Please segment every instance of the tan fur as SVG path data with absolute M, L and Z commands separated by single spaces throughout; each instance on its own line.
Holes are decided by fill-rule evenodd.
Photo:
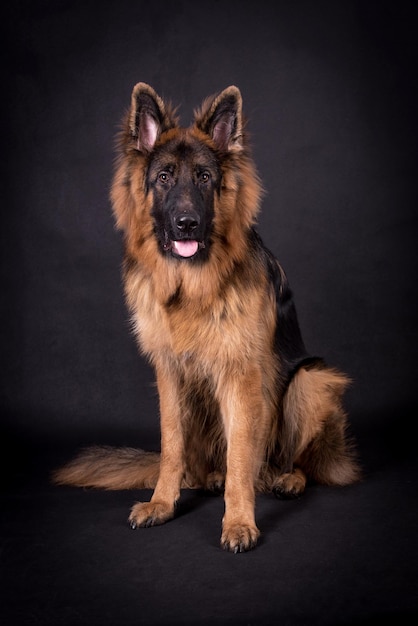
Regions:
M 160 401 L 161 454 L 98 447 L 87 450 L 53 475 L 56 483 L 112 489 L 135 488 L 155 488 L 150 502 L 134 504 L 129 518 L 132 527 L 147 526 L 165 522 L 173 516 L 181 488 L 225 489 L 225 508 L 221 545 L 234 552 L 252 549 L 259 536 L 254 513 L 256 492 L 271 491 L 289 497 L 301 495 L 309 478 L 328 484 L 347 485 L 359 479 L 360 472 L 345 434 L 346 418 L 341 398 L 349 381 L 345 375 L 322 365 L 301 365 L 288 382 L 285 373 L 285 358 L 273 349 L 277 324 L 277 301 L 287 280 L 281 266 L 276 265 L 281 279 L 280 293 L 276 297 L 261 254 L 249 251 L 249 234 L 259 211 L 262 188 L 248 148 L 241 108 L 241 95 L 236 87 L 230 87 L 216 97 L 208 100 L 196 111 L 194 124 L 188 129 L 179 128 L 173 110 L 147 85 L 140 83 L 133 89 L 131 109 L 120 137 L 119 154 L 111 194 L 116 223 L 124 232 L 126 253 L 124 275 L 126 297 L 139 347 L 155 367 Z M 152 215 L 155 198 L 146 181 L 149 158 L 155 148 L 181 144 L 202 146 L 217 155 L 221 176 L 220 192 L 213 195 L 213 221 L 209 254 L 204 264 L 173 260 L 160 252 Z M 229 119 L 230 128 L 216 122 L 223 105 L 233 102 L 236 116 Z

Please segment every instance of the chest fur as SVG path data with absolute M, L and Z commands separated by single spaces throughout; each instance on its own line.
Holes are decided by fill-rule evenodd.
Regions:
M 163 302 L 157 297 L 151 281 L 138 277 L 133 292 L 131 291 L 130 304 L 133 315 L 134 329 L 143 352 L 152 358 L 165 352 L 177 358 L 186 358 L 191 356 L 209 364 L 228 361 L 233 362 L 256 358 L 260 349 L 265 351 L 271 349 L 274 319 L 271 303 L 267 302 L 266 290 L 261 288 L 253 288 L 250 293 L 244 292 L 241 285 L 228 285 L 209 302 L 200 296 L 190 297 L 180 283 Z

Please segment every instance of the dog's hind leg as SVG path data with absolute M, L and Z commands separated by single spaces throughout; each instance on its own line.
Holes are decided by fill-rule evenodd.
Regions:
M 280 497 L 294 497 L 303 493 L 308 477 L 323 484 L 338 485 L 345 485 L 358 481 L 360 474 L 353 448 L 346 435 L 347 416 L 342 407 L 342 396 L 349 382 L 345 375 L 323 365 L 306 367 L 301 367 L 293 378 L 285 395 L 283 405 L 283 422 L 281 430 L 281 449 L 291 448 L 294 452 L 293 465 L 291 471 L 275 478 L 271 486 Z

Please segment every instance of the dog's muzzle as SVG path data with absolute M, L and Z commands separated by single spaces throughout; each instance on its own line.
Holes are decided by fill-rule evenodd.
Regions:
M 199 236 L 200 218 L 198 214 L 192 211 L 183 211 L 172 216 L 171 222 L 173 234 L 171 240 L 167 234 L 165 249 L 170 250 L 176 255 L 183 258 L 192 258 L 198 251 L 198 250 L 205 247 L 204 243 Z

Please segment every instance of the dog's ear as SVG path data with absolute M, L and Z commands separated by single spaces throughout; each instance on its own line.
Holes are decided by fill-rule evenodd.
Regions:
M 145 153 L 151 151 L 161 133 L 176 126 L 177 121 L 171 106 L 164 103 L 164 102 L 150 86 L 145 83 L 137 83 L 133 89 L 131 100 L 131 106 L 129 118 L 129 128 L 137 150 Z
M 195 123 L 198 128 L 210 136 L 219 150 L 224 151 L 233 151 L 238 152 L 243 149 L 243 129 L 242 106 L 242 98 L 239 89 L 235 86 L 230 86 L 214 97 L 205 101 L 200 110 L 195 112 Z

